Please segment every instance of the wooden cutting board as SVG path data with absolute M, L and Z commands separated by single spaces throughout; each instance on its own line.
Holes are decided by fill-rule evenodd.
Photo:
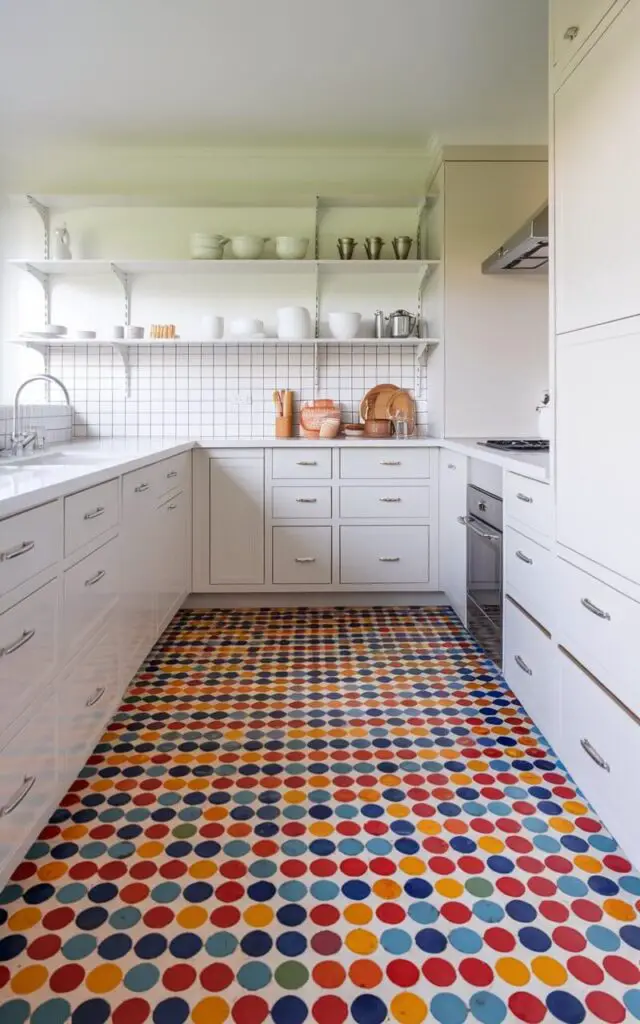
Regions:
M 372 419 L 389 419 L 387 405 L 392 394 L 400 390 L 396 385 L 390 384 L 378 384 L 369 390 L 365 395 L 360 406 L 360 415 L 363 420 Z

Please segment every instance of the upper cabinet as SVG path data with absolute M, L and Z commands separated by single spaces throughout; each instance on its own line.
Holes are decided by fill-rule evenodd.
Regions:
M 614 4 L 615 0 L 552 0 L 550 9 L 551 27 L 551 46 L 553 65 L 559 69 L 566 65 L 582 47 Z
M 640 33 L 640 0 L 630 0 L 555 94 L 555 235 L 556 329 L 559 334 L 640 314 L 640 247 L 637 240 L 640 233 L 640 148 L 638 144 L 637 113 L 640 106 L 640 64 L 637 43 Z M 590 11 L 612 6 L 608 4 L 573 0 L 559 6 Z

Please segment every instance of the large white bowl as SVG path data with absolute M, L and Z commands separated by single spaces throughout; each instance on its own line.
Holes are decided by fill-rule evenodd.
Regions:
M 248 317 L 242 317 L 231 320 L 230 329 L 230 333 L 233 338 L 248 338 L 262 335 L 264 331 L 264 325 L 262 320 Z
M 304 259 L 309 245 L 309 238 L 290 236 L 278 236 L 275 240 L 277 258 L 284 259 Z
M 258 259 L 262 254 L 265 242 L 270 240 L 259 236 L 246 235 L 244 236 L 237 236 L 231 239 L 231 246 L 234 257 L 240 259 Z
M 328 316 L 330 332 L 334 338 L 341 340 L 348 340 L 356 337 L 361 323 L 362 315 L 357 312 L 331 312 Z

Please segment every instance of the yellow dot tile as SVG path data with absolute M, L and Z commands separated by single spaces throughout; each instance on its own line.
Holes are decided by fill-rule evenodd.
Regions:
M 349 949 L 356 954 L 365 955 L 370 955 L 378 948 L 378 938 L 371 932 L 360 928 L 348 933 L 346 939 L 346 943 Z
M 511 957 L 502 957 L 496 963 L 495 968 L 497 973 L 506 983 L 516 987 L 521 987 L 525 985 L 529 982 L 530 976 L 529 970 L 523 962 Z
M 410 992 L 402 992 L 394 997 L 391 1002 L 391 1012 L 395 1020 L 401 1024 L 421 1024 L 426 1019 L 428 1011 L 428 1006 L 420 997 Z
M 211 861 L 204 860 L 202 861 L 198 861 L 192 864 L 189 869 L 189 874 L 196 879 L 205 879 L 211 877 L 217 873 L 217 866 Z
M 87 976 L 84 983 L 90 992 L 98 994 L 106 993 L 111 991 L 120 985 L 123 977 L 121 969 L 113 964 L 102 964 L 91 971 Z
M 464 886 L 457 880 L 450 878 L 445 878 L 443 879 L 439 879 L 435 884 L 435 888 L 438 893 L 444 897 L 450 899 L 457 899 L 464 893 Z
M 41 920 L 41 911 L 36 907 L 26 907 L 13 914 L 7 921 L 7 926 L 11 931 L 18 932 L 27 931 Z
M 20 971 L 12 978 L 11 985 L 13 992 L 19 995 L 26 995 L 34 992 L 43 986 L 47 980 L 48 976 L 48 970 L 42 965 L 34 965 L 25 968 Z
M 400 860 L 399 864 L 400 870 L 409 875 L 414 876 L 418 876 L 424 874 L 426 870 L 426 863 L 421 859 L 414 856 L 407 856 Z
M 367 924 L 372 919 L 373 913 L 369 906 L 363 903 L 355 903 L 347 906 L 343 911 L 343 915 L 348 922 L 352 924 Z
M 619 899 L 609 898 L 604 901 L 603 908 L 607 914 L 616 920 L 628 922 L 634 920 L 637 916 L 636 912 L 633 906 L 625 901 Z
M 207 910 L 201 906 L 189 906 L 181 910 L 177 916 L 177 921 L 180 926 L 186 929 L 195 929 L 200 927 L 207 922 L 208 918 Z
M 229 1007 L 225 1000 L 216 996 L 212 996 L 202 1000 L 195 1005 L 191 1013 L 191 1019 L 194 1024 L 223 1024 L 228 1019 L 229 1013 Z
M 542 982 L 550 987 L 556 987 L 563 986 L 566 982 L 568 978 L 567 972 L 560 962 L 550 957 L 544 956 L 540 956 L 533 959 L 531 966 L 536 977 Z
M 274 913 L 270 908 L 264 905 L 259 904 L 248 907 L 243 914 L 244 921 L 252 927 L 265 927 L 273 921 Z

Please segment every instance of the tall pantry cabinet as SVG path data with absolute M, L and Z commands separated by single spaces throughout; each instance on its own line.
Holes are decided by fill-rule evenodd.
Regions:
M 633 862 L 640 864 L 640 797 L 633 782 L 640 767 L 640 690 L 634 649 L 640 626 L 640 540 L 636 524 L 640 498 L 638 389 L 640 381 L 640 139 L 637 128 L 640 105 L 640 0 L 551 0 L 552 160 L 551 189 L 554 215 L 551 270 L 552 317 L 555 322 L 554 345 L 556 545 L 555 569 L 557 672 L 562 721 L 557 749 L 578 783 Z

